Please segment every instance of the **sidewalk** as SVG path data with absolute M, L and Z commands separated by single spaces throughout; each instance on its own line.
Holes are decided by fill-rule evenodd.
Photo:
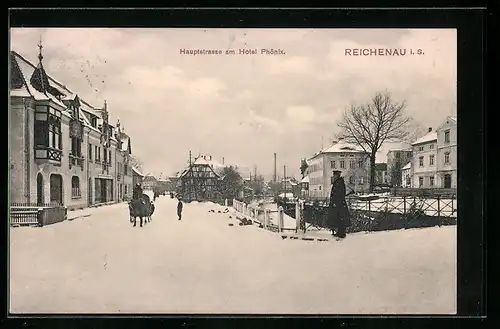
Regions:
M 97 211 L 104 208 L 109 209 L 110 207 L 127 205 L 125 201 L 122 201 L 122 202 L 94 204 L 87 208 L 74 210 L 68 210 L 67 215 L 67 220 L 73 220 L 75 219 L 89 217 L 93 215 Z

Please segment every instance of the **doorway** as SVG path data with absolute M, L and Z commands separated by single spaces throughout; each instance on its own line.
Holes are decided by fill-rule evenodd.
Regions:
M 50 202 L 52 203 L 56 203 L 60 205 L 63 205 L 63 185 L 62 176 L 58 174 L 54 174 L 50 175 Z

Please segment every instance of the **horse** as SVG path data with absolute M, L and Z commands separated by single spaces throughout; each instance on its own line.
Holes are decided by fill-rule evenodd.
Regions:
M 136 220 L 138 216 L 140 219 L 140 226 L 143 227 L 143 218 L 145 223 L 151 222 L 151 217 L 154 211 L 154 205 L 152 201 L 150 201 L 149 196 L 144 193 L 140 199 L 135 199 L 129 202 L 129 206 L 130 222 L 134 224 L 134 228 L 136 225 Z

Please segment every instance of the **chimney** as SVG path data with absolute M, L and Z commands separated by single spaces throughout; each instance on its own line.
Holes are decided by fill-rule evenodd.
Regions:
M 428 130 L 429 133 L 432 132 L 432 127 L 429 127 Z

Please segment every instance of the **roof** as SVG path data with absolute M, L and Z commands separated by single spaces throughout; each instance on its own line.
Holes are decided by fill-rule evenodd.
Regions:
M 82 120 L 85 126 L 92 128 L 94 130 L 98 130 L 91 126 L 90 122 L 86 116 L 94 116 L 100 119 L 102 119 L 101 111 L 80 98 L 76 93 L 72 91 L 66 86 L 51 76 L 43 69 L 43 65 L 36 66 L 18 53 L 14 51 L 11 51 L 11 64 L 18 67 L 24 81 L 24 87 L 11 89 L 11 96 L 33 97 L 37 100 L 49 100 L 60 106 L 64 109 L 63 114 L 68 115 L 67 106 L 62 100 L 73 100 L 78 97 L 80 108 L 83 111 Z M 36 71 L 38 75 L 43 74 L 42 80 L 49 85 L 50 92 L 49 92 L 40 92 L 32 85 L 31 78 Z M 61 94 L 61 100 L 57 99 L 51 92 Z M 108 112 L 108 121 L 112 123 L 111 116 Z M 113 135 L 110 139 L 114 139 Z
M 411 161 L 409 162 L 403 167 L 402 166 L 402 170 L 406 170 L 411 169 L 411 163 L 412 165 Z
M 309 176 L 305 176 L 300 182 L 301 183 L 309 183 L 310 181 Z
M 360 146 L 340 140 L 341 141 L 335 141 L 329 146 L 314 154 L 313 156 L 306 160 L 307 161 L 312 159 L 317 156 L 321 154 L 330 153 L 367 153 Z
M 144 177 L 144 173 L 143 175 L 137 168 L 133 167 L 132 168 L 133 172 L 137 175 L 143 177 Z
M 375 170 L 384 171 L 388 170 L 387 169 L 387 163 L 376 163 L 375 166 Z
M 448 118 L 453 121 L 456 122 L 457 122 L 457 117 L 453 116 L 449 116 Z
M 413 142 L 412 145 L 415 145 L 437 141 L 437 133 L 434 131 L 430 131 L 432 132 L 429 132 L 425 135 Z

